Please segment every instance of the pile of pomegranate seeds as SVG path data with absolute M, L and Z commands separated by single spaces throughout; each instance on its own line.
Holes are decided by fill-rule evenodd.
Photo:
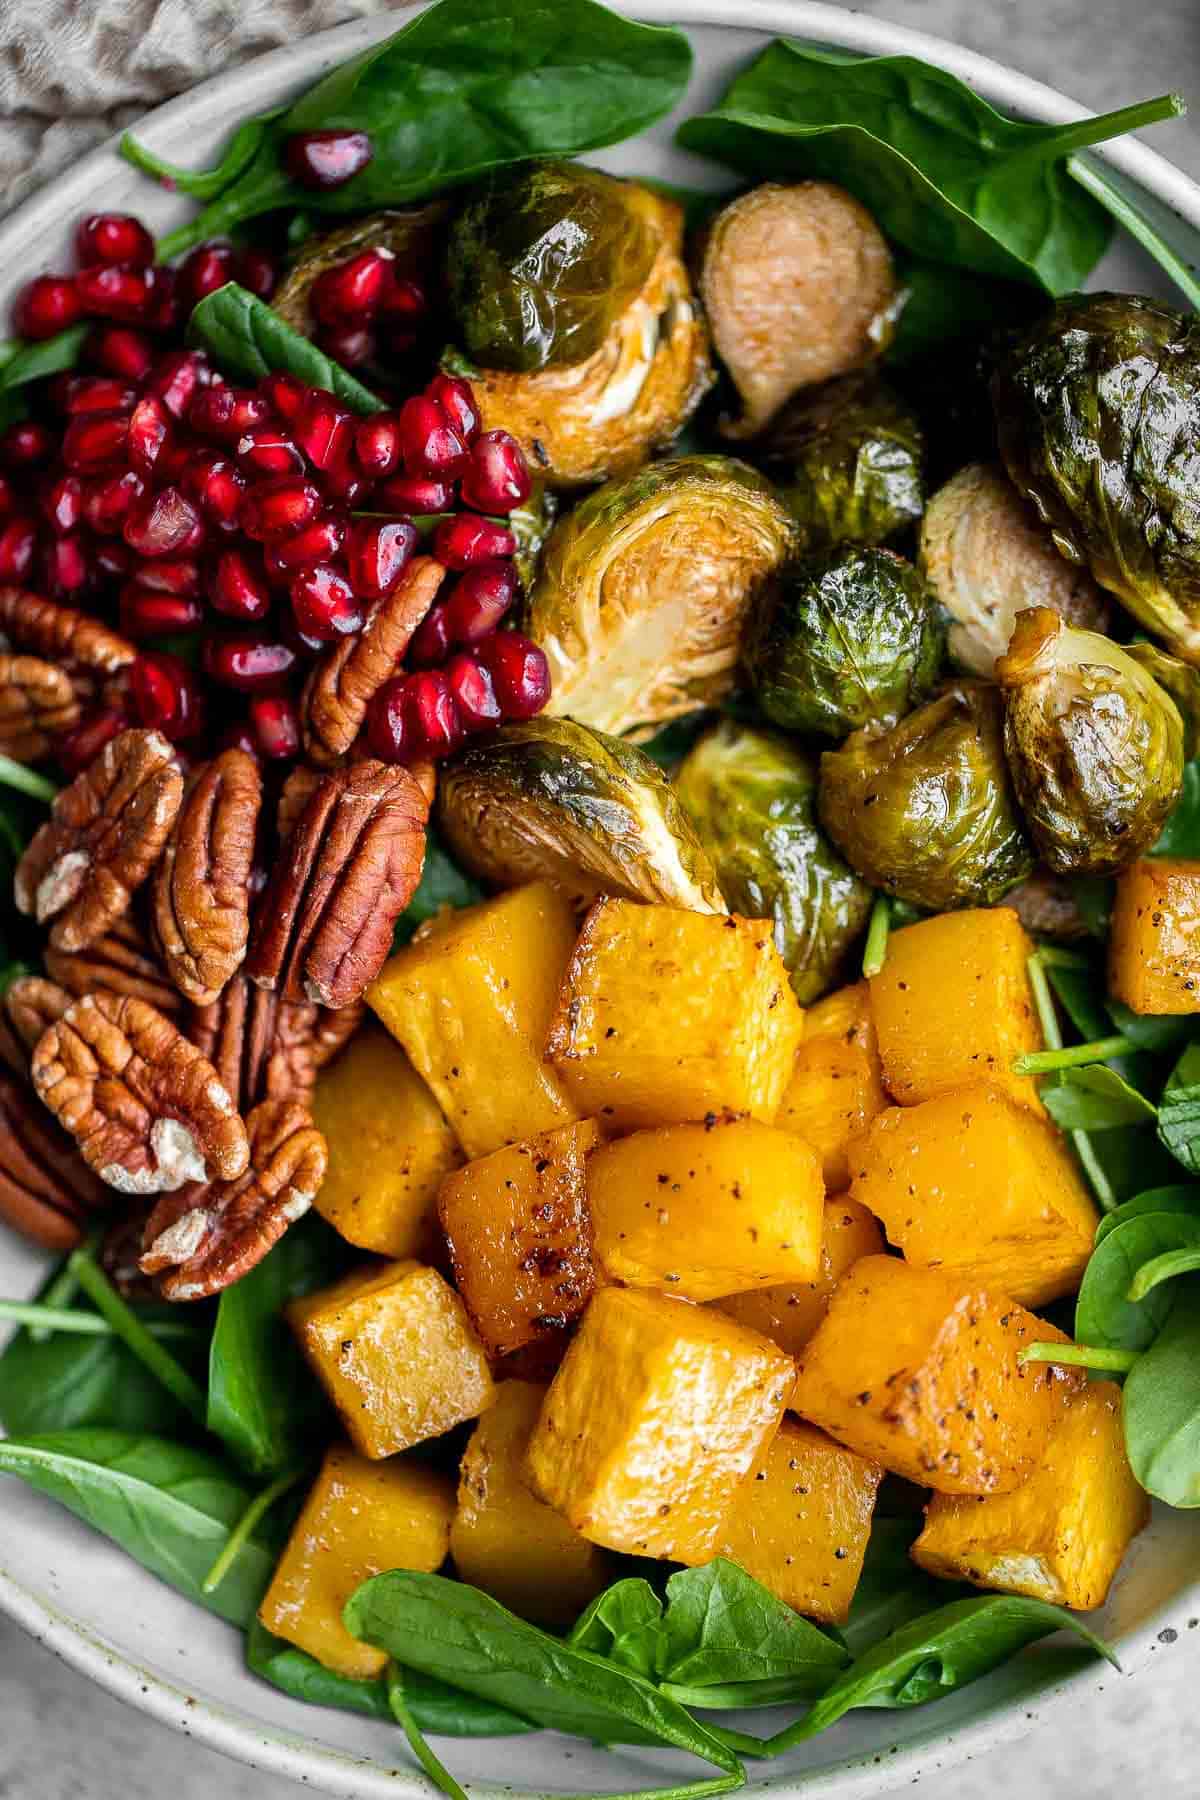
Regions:
M 301 754 L 300 696 L 310 667 L 330 646 L 363 630 L 372 607 L 395 590 L 421 541 L 413 516 L 441 514 L 426 549 L 451 573 L 404 661 L 373 701 L 364 732 L 364 749 L 394 763 L 447 755 L 471 735 L 539 712 L 549 696 L 548 665 L 537 645 L 501 626 L 517 599 L 516 538 L 503 519 L 530 496 L 531 481 L 520 446 L 506 432 L 483 432 L 474 394 L 465 380 L 442 373 L 396 408 L 363 418 L 287 373 L 272 373 L 252 388 L 226 383 L 201 352 L 180 347 L 190 308 L 232 278 L 268 296 L 277 276 L 268 257 L 220 243 L 200 245 L 176 271 L 153 265 L 153 239 L 134 217 L 103 213 L 84 220 L 77 235 L 79 271 L 30 281 L 16 302 L 15 323 L 23 335 L 42 339 L 82 319 L 92 319 L 81 372 L 56 377 L 32 396 L 38 415 L 0 433 L 0 583 L 25 584 L 106 619 L 143 648 L 126 684 L 107 690 L 60 748 L 64 773 L 74 774 L 129 722 L 151 726 L 198 756 L 214 743 L 237 743 L 280 763 Z M 387 252 L 366 250 L 325 272 L 313 287 L 312 305 L 327 344 L 340 332 L 403 344 L 426 305 L 420 290 L 398 278 Z

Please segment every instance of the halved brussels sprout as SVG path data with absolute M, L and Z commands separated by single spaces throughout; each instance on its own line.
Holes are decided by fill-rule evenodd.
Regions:
M 856 372 L 793 398 L 778 415 L 756 456 L 775 483 L 812 549 L 846 542 L 881 544 L 920 519 L 924 502 L 922 434 L 915 415 L 885 381 L 873 372 Z
M 1184 757 L 1189 760 L 1200 754 L 1200 669 L 1171 655 L 1156 645 L 1142 641 L 1124 646 L 1125 652 L 1171 696 L 1179 712 L 1184 732 Z
M 996 664 L 996 676 L 1006 696 L 1005 745 L 1018 796 L 1041 856 L 1052 872 L 1068 875 L 1111 874 L 1135 859 L 1155 841 L 1181 790 L 1184 762 L 1182 721 L 1174 701 L 1141 666 L 1106 636 L 1069 627 L 1053 609 L 1037 608 L 1019 613 L 1009 650 Z
M 524 589 L 528 591 L 535 580 L 542 553 L 559 511 L 557 498 L 543 483 L 535 481 L 525 502 L 506 516 L 505 522 L 516 538 L 517 544 L 514 561 Z
M 479 878 L 503 886 L 547 879 L 581 904 L 607 893 L 704 913 L 727 910 L 711 862 L 662 771 L 637 748 L 575 722 L 541 716 L 534 720 L 505 726 L 484 743 L 468 747 L 443 766 L 438 788 L 438 825 L 457 860 Z
M 313 336 L 316 324 L 308 299 L 317 277 L 365 249 L 382 249 L 393 255 L 397 273 L 426 286 L 435 268 L 449 206 L 446 200 L 434 200 L 417 207 L 373 212 L 333 231 L 314 233 L 303 241 L 271 303 L 273 308 L 289 326 L 307 336 Z
M 940 620 L 920 572 L 898 555 L 883 548 L 846 545 L 789 563 L 757 598 L 748 623 L 744 659 L 760 708 L 772 722 L 792 730 L 840 739 L 855 728 L 871 724 L 891 725 L 931 692 L 942 660 L 943 636 Z
M 816 826 L 817 760 L 783 736 L 725 720 L 707 733 L 693 748 L 675 776 L 676 792 L 712 859 L 729 908 L 746 916 L 773 919 L 775 940 L 800 1002 L 810 1003 L 842 977 L 852 947 L 865 928 L 873 898 L 872 891 L 843 861 Z
M 935 911 L 992 904 L 1033 871 L 1034 856 L 1020 818 L 1004 754 L 1002 701 L 998 690 L 987 683 L 959 682 L 884 733 L 861 730 L 821 758 L 819 808 L 822 825 L 853 868 L 873 885 L 916 906 Z
M 1049 535 L 999 468 L 974 463 L 960 470 L 930 498 L 921 529 L 920 562 L 932 590 L 952 620 L 948 636 L 949 650 L 956 662 L 971 673 L 991 678 L 997 658 L 1006 651 L 1018 612 L 1033 605 L 1050 606 L 1073 624 L 1103 631 L 1111 609 L 1087 571 L 1060 555 Z
M 1084 294 L 1066 298 L 1024 336 L 998 369 L 992 387 L 1001 451 L 1010 476 L 1050 526 L 1061 553 L 1081 563 L 1146 626 L 1190 662 L 1200 662 L 1200 317 L 1184 315 L 1154 300 L 1124 294 Z
M 552 675 L 551 711 L 615 734 L 656 725 L 720 698 L 732 687 L 744 622 L 757 587 L 782 563 L 795 543 L 795 526 L 764 477 L 738 460 L 716 456 L 692 456 L 660 461 L 626 480 L 610 482 L 583 500 L 552 531 L 526 612 L 525 629 L 545 649 Z

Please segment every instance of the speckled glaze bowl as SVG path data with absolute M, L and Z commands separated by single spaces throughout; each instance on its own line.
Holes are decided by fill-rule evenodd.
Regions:
M 71 1664 L 133 1706 L 251 1765 L 354 1800 L 412 1800 L 430 1787 L 409 1761 L 399 1731 L 361 1718 L 295 1703 L 245 1672 L 238 1633 L 175 1594 L 65 1512 L 13 1480 L 0 1486 L 0 1607 Z M 979 1757 L 1054 1716 L 1074 1696 L 1120 1679 L 1110 1668 L 1051 1641 L 1028 1651 L 995 1675 L 932 1707 L 906 1712 L 859 1712 L 787 1759 L 752 1770 L 753 1783 L 780 1797 L 802 1792 L 807 1800 L 857 1800 L 969 1757 Z M 969 82 L 994 103 L 1028 119 L 1067 121 L 1083 110 L 1051 89 L 948 43 L 808 0 L 623 0 L 623 9 L 641 19 L 687 27 L 696 55 L 696 72 L 680 117 L 712 105 L 736 69 L 775 34 L 868 54 L 908 53 L 930 60 Z M 385 15 L 312 37 L 211 81 L 154 112 L 138 127 L 141 139 L 166 158 L 204 166 L 237 122 L 306 88 L 332 67 L 397 29 L 404 19 Z M 698 1777 L 697 1764 L 667 1752 L 598 1750 L 576 1740 L 543 1734 L 488 1742 L 461 1740 L 445 1745 L 447 1760 L 475 1795 L 603 1794 Z M 79 215 L 100 208 L 137 211 L 159 230 L 180 222 L 186 207 L 136 174 L 109 146 L 95 152 L 0 225 L 0 309 L 31 272 L 65 261 L 69 235 Z M 1097 1627 L 1116 1644 L 1125 1671 L 1135 1672 L 1158 1642 L 1185 1635 L 1200 1613 L 1200 1518 L 1161 1509 L 1133 1549 Z M 1200 187 L 1139 143 L 1123 141 L 1102 152 L 1105 165 L 1189 263 L 1200 263 Z M 594 160 L 613 170 L 720 188 L 729 177 L 672 146 L 676 116 Z M 1117 241 L 1094 285 L 1167 293 L 1162 277 L 1129 242 Z M 0 1293 L 31 1294 L 42 1276 L 40 1256 L 0 1231 Z

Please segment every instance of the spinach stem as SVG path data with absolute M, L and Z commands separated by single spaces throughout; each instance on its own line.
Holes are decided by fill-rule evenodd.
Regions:
M 116 1291 L 93 1256 L 83 1247 L 71 1253 L 69 1261 L 80 1286 L 127 1346 L 197 1422 L 204 1428 L 207 1421 L 206 1394 L 184 1367 L 158 1342 Z
M 883 968 L 891 925 L 891 911 L 889 899 L 886 895 L 878 894 L 873 904 L 863 953 L 862 974 L 868 978 L 878 975 Z
M 1019 1075 L 1032 1075 L 1053 1073 L 1063 1069 L 1086 1066 L 1134 1051 L 1137 1047 L 1123 1035 L 1115 1035 L 1086 1043 L 1025 1054 L 1014 1059 L 1011 1065 L 1012 1072 Z
M 1055 1001 L 1045 971 L 1053 947 L 1043 945 L 1027 959 L 1027 969 L 1044 1039 L 1051 1052 L 1061 1050 L 1063 1042 Z M 1069 1133 L 1072 1144 L 1103 1211 L 1113 1211 L 1117 1204 L 1116 1195 L 1096 1153 L 1089 1134 L 1078 1128 Z
M 59 787 L 45 776 L 6 755 L 0 754 L 0 785 L 5 785 L 50 804 L 59 792 Z
M 291 1466 L 252 1499 L 232 1529 L 221 1551 L 202 1582 L 202 1593 L 209 1594 L 214 1592 L 228 1573 L 259 1522 L 276 1502 L 302 1479 L 309 1465 L 304 1463 Z
M 396 1721 L 403 1729 L 410 1747 L 422 1768 L 439 1789 L 453 1800 L 468 1800 L 464 1790 L 439 1760 L 427 1742 L 409 1707 L 405 1692 L 403 1671 L 394 1660 L 388 1664 L 387 1685 L 389 1706 Z
M 1179 94 L 1170 93 L 1103 114 L 1089 116 L 1055 127 L 1052 135 L 1035 145 L 1006 154 L 1003 159 L 1008 167 L 1025 162 L 1061 162 L 1070 153 L 1100 144 L 1152 124 L 1180 116 L 1187 111 L 1186 104 Z
M 1175 252 L 1139 210 L 1124 195 L 1102 169 L 1081 156 L 1071 155 L 1066 166 L 1072 179 L 1090 193 L 1163 269 L 1194 308 L 1200 312 L 1200 284 L 1193 271 Z
M 1136 1351 L 1096 1346 L 1040 1342 L 1026 1346 L 1019 1354 L 1019 1363 L 1053 1363 L 1126 1374 L 1137 1362 L 1141 1353 Z
M 115 1328 L 109 1321 L 98 1313 L 55 1306 L 46 1301 L 22 1302 L 0 1299 L 0 1319 L 38 1329 L 38 1341 L 57 1332 L 81 1335 L 106 1336 L 116 1335 Z M 145 1325 L 145 1329 L 157 1338 L 191 1339 L 196 1336 L 196 1328 L 183 1322 L 156 1322 Z
M 1150 1259 L 1140 1266 L 1127 1292 L 1127 1299 L 1131 1302 L 1139 1302 L 1163 1282 L 1194 1271 L 1200 1267 L 1200 1246 L 1192 1246 L 1164 1252 Z
M 1090 967 L 1090 959 L 1083 953 L 1057 944 L 1041 943 L 1035 954 L 1043 968 L 1055 967 L 1086 970 Z

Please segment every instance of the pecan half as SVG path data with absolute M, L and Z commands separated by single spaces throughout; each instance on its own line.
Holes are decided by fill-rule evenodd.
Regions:
M 167 969 L 180 992 L 196 1006 L 214 1002 L 244 959 L 249 932 L 249 888 L 263 787 L 254 757 L 232 747 L 201 768 L 189 782 L 154 880 L 154 917 Z
M 0 1074 L 0 1218 L 39 1244 L 56 1251 L 71 1250 L 81 1239 L 88 1213 L 106 1205 L 105 1190 L 81 1161 L 70 1138 L 60 1131 L 25 1084 Z
M 183 776 L 168 742 L 155 731 L 127 730 L 109 742 L 86 770 L 56 797 L 50 818 L 35 834 L 18 864 L 13 888 L 19 911 L 36 916 L 40 924 L 54 918 L 49 940 L 56 949 L 73 952 L 93 946 L 128 908 L 133 894 L 154 868 L 178 811 L 183 789 Z
M 132 995 L 142 999 L 171 1018 L 183 1011 L 180 995 L 164 973 L 156 953 L 132 912 L 116 920 L 110 930 L 86 951 L 66 952 L 48 946 L 43 957 L 48 974 L 74 997 L 101 990 L 120 995 Z
M 47 755 L 58 738 L 74 728 L 80 717 L 80 704 L 68 673 L 55 665 L 31 655 L 0 653 L 0 751 L 19 762 L 34 763 Z
M 365 1000 L 360 999 L 336 1008 L 317 1008 L 312 1043 L 314 1067 L 319 1070 L 335 1058 L 346 1046 L 364 1021 L 367 1010 Z
M 129 1194 L 150 1194 L 173 1190 L 189 1180 L 235 1179 L 248 1164 L 246 1127 L 210 1062 L 161 1014 L 139 998 L 99 993 L 83 996 L 42 1036 L 33 1053 L 31 1075 L 37 1092 L 76 1141 L 86 1163 L 109 1185 Z
M 317 786 L 323 778 L 322 772 L 298 763 L 288 775 L 280 791 L 276 814 L 276 834 L 279 844 L 284 843 L 290 835 Z
M 32 591 L 12 586 L 0 586 L 0 635 L 18 650 L 52 663 L 70 677 L 78 699 L 86 699 L 103 686 L 104 680 L 131 666 L 137 655 L 135 646 L 90 615 L 56 603 Z
M 6 991 L 0 1011 L 0 1056 L 22 1080 L 28 1076 L 32 1051 L 47 1028 L 61 1017 L 72 1002 L 72 994 L 53 981 L 35 975 L 16 979 Z
M 251 1271 L 291 1224 L 308 1211 L 327 1171 L 327 1146 L 306 1109 L 292 1101 L 274 1100 L 258 1106 L 247 1121 L 251 1150 L 249 1168 L 235 1180 L 214 1183 L 195 1195 L 170 1197 L 156 1206 L 147 1222 L 141 1268 L 144 1274 L 159 1276 L 162 1295 L 173 1301 L 199 1300 L 221 1291 Z
M 337 1009 L 359 998 L 382 966 L 390 948 L 395 921 L 415 891 L 423 867 L 427 806 L 420 788 L 408 770 L 369 760 L 327 774 L 314 791 L 280 855 L 256 913 L 246 971 L 252 981 L 293 1000 L 306 999 Z
M 379 688 L 396 673 L 411 637 L 434 601 L 446 571 L 432 558 L 417 557 L 409 564 L 394 592 L 373 606 L 360 633 L 345 638 L 325 654 L 315 666 L 304 688 L 301 713 L 306 751 L 313 763 L 332 765 L 350 749 L 364 721 L 370 700 Z
M 289 1002 L 238 975 L 228 984 L 216 1002 L 192 1012 L 187 1028 L 190 1039 L 214 1065 L 224 1086 L 233 1095 L 243 1116 L 267 1098 L 288 1098 L 306 1102 L 311 1093 L 318 1063 L 316 1036 L 318 1018 L 341 1019 L 341 1013 L 324 1013 L 310 1002 Z

